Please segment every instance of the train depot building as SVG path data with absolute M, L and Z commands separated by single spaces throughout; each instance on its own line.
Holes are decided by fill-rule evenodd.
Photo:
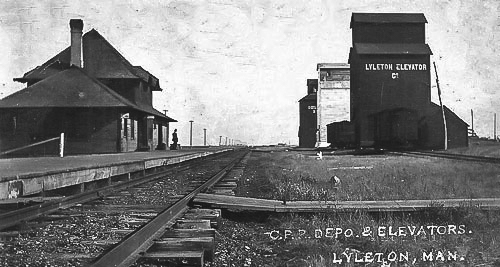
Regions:
M 325 142 L 333 147 L 423 148 L 432 149 L 443 148 L 445 138 L 443 118 L 444 112 L 447 128 L 447 147 L 468 146 L 468 125 L 448 108 L 439 106 L 431 102 L 431 49 L 425 41 L 425 25 L 427 21 L 424 15 L 420 13 L 353 13 L 351 18 L 352 40 L 348 64 L 318 64 L 318 75 L 319 83 L 317 97 L 317 140 L 316 147 L 323 147 Z M 304 109 L 301 108 L 300 121 L 302 127 Z
M 8 96 L 0 101 L 0 150 L 3 151 L 59 136 L 60 133 L 65 133 L 65 154 L 105 153 L 165 149 L 168 142 L 168 123 L 176 121 L 153 108 L 152 103 L 153 91 L 162 91 L 157 78 L 139 66 L 134 66 L 127 60 L 101 35 L 94 29 L 82 35 L 83 20 L 70 20 L 71 38 L 71 45 L 46 62 L 14 80 L 27 84 L 27 88 Z M 58 149 L 57 144 L 36 146 L 21 152 L 32 154 L 55 154 Z

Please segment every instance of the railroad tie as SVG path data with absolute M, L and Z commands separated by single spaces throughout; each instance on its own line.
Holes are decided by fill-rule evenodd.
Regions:
M 149 252 L 145 253 L 141 258 L 148 261 L 167 261 L 174 264 L 177 266 L 187 265 L 190 266 L 200 266 L 200 267 L 204 265 L 204 250 L 199 251 L 171 251 Z
M 182 219 L 191 220 L 199 220 L 201 219 L 210 220 L 210 226 L 213 228 L 217 229 L 220 224 L 221 216 L 221 210 L 219 209 L 189 209 L 182 217 Z
M 203 266 L 205 260 L 213 262 L 215 250 L 215 227 L 220 226 L 221 213 L 221 209 L 209 209 L 191 208 L 179 219 L 177 219 L 175 225 L 164 233 L 161 237 L 155 240 L 154 243 L 142 257 L 142 261 L 151 262 L 166 262 L 177 265 Z

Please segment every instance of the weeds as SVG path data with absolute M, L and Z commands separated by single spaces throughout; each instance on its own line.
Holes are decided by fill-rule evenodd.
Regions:
M 385 156 L 336 156 L 320 161 L 313 158 L 299 157 L 292 153 L 274 153 L 261 156 L 257 163 L 259 167 L 254 170 L 255 174 L 253 178 L 258 178 L 259 187 L 265 185 L 266 198 L 271 198 L 285 201 L 308 200 L 378 200 L 411 199 L 470 198 L 483 197 L 497 197 L 500 193 L 500 165 L 457 161 L 442 159 L 416 158 Z M 334 186 L 331 181 L 332 176 L 338 176 L 342 183 L 338 186 Z M 372 167 L 364 169 L 343 169 L 338 166 L 343 167 Z
M 368 213 L 364 212 L 290 215 L 272 215 L 259 229 L 263 232 L 278 231 L 282 237 L 285 230 L 293 231 L 294 238 L 283 239 L 259 238 L 249 240 L 248 247 L 255 243 L 255 251 L 272 251 L 273 257 L 264 257 L 254 261 L 257 266 L 381 266 L 381 264 L 331 263 L 342 253 L 358 253 L 362 255 L 372 252 L 379 252 L 386 258 L 393 251 L 414 255 L 418 261 L 392 264 L 391 266 L 500 266 L 500 215 L 494 211 L 486 212 L 465 204 L 461 207 L 453 209 L 444 209 L 438 204 L 433 208 L 417 213 Z M 292 153 L 272 153 L 253 158 L 239 186 L 249 196 L 271 198 L 284 201 L 313 200 L 378 200 L 401 199 L 426 199 L 492 197 L 500 196 L 500 167 L 493 164 L 472 163 L 438 159 L 379 156 L 335 156 L 321 161 Z M 422 262 L 422 253 L 436 253 L 449 251 L 464 258 L 453 261 Z M 333 186 L 331 176 L 338 176 L 341 181 L 340 186 Z M 443 234 L 430 234 L 428 227 L 437 231 L 438 227 Z M 372 231 L 365 236 L 361 233 L 368 229 Z M 424 234 L 414 234 L 422 227 Z M 404 235 L 396 234 L 400 226 Z M 298 229 L 306 234 L 297 236 Z M 343 231 L 332 236 L 338 228 Z M 340 167 L 364 167 L 371 168 L 340 168 Z M 456 230 L 463 226 L 465 231 Z M 353 234 L 346 232 L 350 228 Z

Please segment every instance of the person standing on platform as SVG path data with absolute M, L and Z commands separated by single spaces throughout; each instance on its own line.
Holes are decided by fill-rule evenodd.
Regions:
M 171 147 L 171 150 L 177 150 L 178 143 L 177 130 L 178 129 L 175 129 L 172 135 L 172 139 L 173 143 Z

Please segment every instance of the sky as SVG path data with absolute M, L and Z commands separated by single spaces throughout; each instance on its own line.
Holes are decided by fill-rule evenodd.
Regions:
M 40 65 L 70 45 L 69 20 L 77 17 L 84 21 L 84 33 L 95 28 L 126 58 L 134 65 L 140 65 L 160 79 L 160 85 L 164 90 L 153 94 L 153 105 L 158 111 L 168 110 L 167 115 L 177 120 L 171 127 L 178 129 L 180 144 L 189 144 L 189 121 L 193 120 L 193 145 L 203 145 L 203 129 L 207 129 L 207 143 L 214 145 L 219 143 L 219 137 L 241 140 L 250 144 L 298 143 L 299 106 L 297 101 L 307 93 L 306 78 L 317 78 L 316 64 L 326 62 L 347 63 L 351 42 L 350 19 L 352 12 L 401 12 L 424 13 L 427 19 L 426 37 L 433 54 L 430 60 L 436 62 L 444 103 L 467 123 L 471 124 L 471 108 L 474 112 L 474 127 L 479 136 L 493 137 L 494 113 L 500 114 L 499 70 L 500 56 L 500 0 L 421 0 L 359 0 L 355 1 L 281 0 L 134 1 L 130 0 L 110 1 L 28 0 L 24 1 L 2 0 L 0 7 L 0 99 L 22 89 L 24 85 L 11 80 Z M 433 69 L 432 88 L 433 102 L 438 103 Z

